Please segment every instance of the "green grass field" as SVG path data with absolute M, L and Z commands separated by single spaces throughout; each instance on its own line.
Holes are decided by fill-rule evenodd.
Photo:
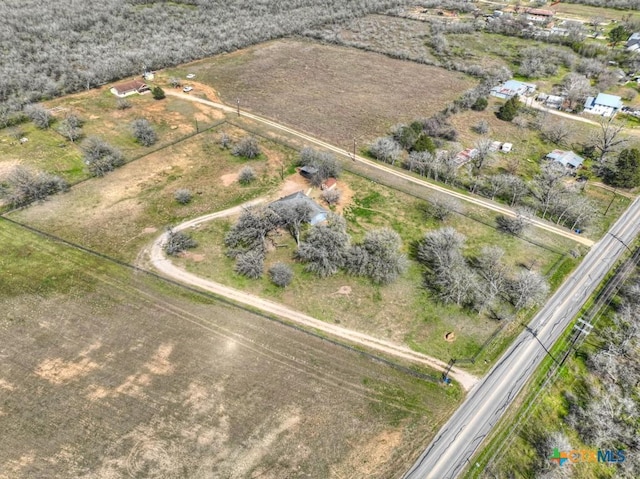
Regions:
M 416 453 L 461 402 L 461 390 L 419 379 L 350 350 L 90 254 L 41 237 L 0 219 L 2 286 L 0 290 L 0 340 L 3 345 L 0 366 L 0 427 L 5 434 L 0 449 L 0 477 L 21 478 L 44 477 L 257 477 L 269 470 L 269 477 L 320 477 L 387 478 L 408 467 Z

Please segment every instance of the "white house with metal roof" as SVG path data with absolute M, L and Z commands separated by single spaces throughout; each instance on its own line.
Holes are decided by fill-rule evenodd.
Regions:
M 597 97 L 588 97 L 584 106 L 584 111 L 591 114 L 595 114 L 607 117 L 614 116 L 623 106 L 621 97 L 614 95 L 599 93 Z
M 492 96 L 508 100 L 515 96 L 520 96 L 529 94 L 534 92 L 538 87 L 534 84 L 526 83 L 515 80 L 510 80 L 502 84 L 491 89 L 490 93 Z

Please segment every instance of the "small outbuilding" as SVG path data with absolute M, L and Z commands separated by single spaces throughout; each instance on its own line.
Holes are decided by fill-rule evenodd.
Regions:
M 113 94 L 119 97 L 124 97 L 135 94 L 142 94 L 148 92 L 150 90 L 147 84 L 140 80 L 131 81 L 114 85 L 110 90 Z
M 301 176 L 306 177 L 304 178 L 310 179 L 315 175 L 318 173 L 318 169 L 316 167 L 310 166 L 302 166 L 299 170 Z
M 545 156 L 546 160 L 555 161 L 561 164 L 566 168 L 574 170 L 580 168 L 584 162 L 584 158 L 581 157 L 572 151 L 554 150 Z

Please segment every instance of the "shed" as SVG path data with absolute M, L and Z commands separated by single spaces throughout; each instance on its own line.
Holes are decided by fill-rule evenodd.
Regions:
M 299 171 L 302 176 L 308 179 L 312 178 L 314 175 L 318 173 L 318 169 L 316 167 L 310 166 L 302 166 Z
M 312 199 L 306 195 L 305 195 L 303 191 L 299 191 L 297 192 L 281 198 L 270 204 L 273 204 L 291 202 L 298 201 L 302 201 L 309 205 L 312 212 L 311 214 L 311 218 L 309 222 L 312 226 L 313 225 L 324 222 L 327 219 L 328 211 L 323 208 L 319 205 Z
M 512 143 L 503 143 L 502 148 L 501 146 L 501 151 L 505 153 L 508 153 L 512 151 L 513 145 Z
M 337 182 L 336 178 L 330 177 L 332 178 L 328 178 L 321 186 L 321 190 L 330 190 L 335 188 L 337 184 Z
M 566 168 L 572 169 L 576 169 L 581 167 L 584 161 L 584 159 L 572 151 L 554 150 L 545 156 L 546 159 L 560 163 Z

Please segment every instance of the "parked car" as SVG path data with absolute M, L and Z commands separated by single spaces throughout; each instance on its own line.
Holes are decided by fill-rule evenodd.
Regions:
M 187 74 L 186 77 L 187 79 L 191 79 L 195 78 L 195 74 L 191 73 L 189 74 Z
M 187 93 L 193 90 L 193 87 L 189 86 L 185 86 L 182 91 Z

